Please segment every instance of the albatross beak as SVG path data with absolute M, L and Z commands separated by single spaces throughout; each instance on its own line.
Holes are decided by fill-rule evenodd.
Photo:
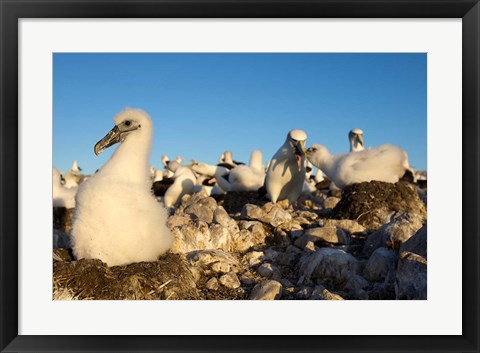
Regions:
M 359 134 L 358 136 L 357 134 L 357 139 L 359 144 L 362 146 L 364 146 L 363 135 Z
M 108 134 L 95 144 L 94 149 L 95 154 L 98 155 L 104 150 L 109 147 L 121 141 L 121 134 L 119 129 L 116 125 L 114 128 L 107 133 Z
M 302 163 L 305 159 L 306 154 L 305 147 L 305 142 L 307 141 L 297 141 L 294 145 L 296 159 L 297 159 L 298 170 L 300 171 L 302 167 Z
M 298 148 L 303 158 L 305 158 L 306 155 L 305 144 L 306 141 L 299 141 L 297 145 Z

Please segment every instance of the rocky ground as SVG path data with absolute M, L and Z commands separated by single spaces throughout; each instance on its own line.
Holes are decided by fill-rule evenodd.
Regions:
M 72 210 L 54 209 L 54 232 L 53 277 L 54 299 L 318 299 L 322 300 L 365 299 L 427 299 L 427 229 L 426 192 L 407 182 L 392 184 L 380 182 L 354 184 L 335 197 L 322 190 L 304 196 L 294 205 L 289 207 L 283 203 L 272 204 L 254 192 L 229 194 L 215 198 L 200 193 L 185 196 L 179 206 L 173 210 L 167 223 L 177 239 L 171 251 L 157 261 L 110 267 L 98 260 L 74 260 L 69 249 L 69 235 Z

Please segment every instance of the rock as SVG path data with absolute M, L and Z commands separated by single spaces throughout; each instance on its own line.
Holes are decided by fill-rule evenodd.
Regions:
M 230 234 L 232 237 L 240 231 L 238 226 L 236 222 L 231 218 L 222 206 L 218 206 L 214 211 L 213 217 L 213 221 L 218 224 L 227 229 Z
M 234 220 L 222 218 L 221 222 L 224 222 L 225 226 L 216 222 L 209 225 L 207 222 L 198 219 L 194 222 L 190 221 L 186 224 L 172 229 L 172 232 L 175 237 L 175 241 L 171 252 L 178 253 L 187 253 L 192 251 L 210 249 L 219 249 L 227 251 L 244 251 L 253 246 L 252 236 L 249 232 L 240 234 L 239 229 Z M 216 211 L 220 214 L 223 211 Z M 193 205 L 199 205 L 198 202 Z
M 258 245 L 262 245 L 265 244 L 265 241 L 267 237 L 271 235 L 265 228 L 265 227 L 261 222 L 255 221 L 242 221 L 238 223 L 241 230 L 246 230 L 251 234 L 249 235 L 251 238 L 252 244 Z
M 328 279 L 336 283 L 343 283 L 356 273 L 358 260 L 345 251 L 333 248 L 321 248 L 314 252 L 301 258 L 300 263 L 299 278 L 298 283 L 299 285 L 309 281 L 312 278 Z
M 400 254 L 397 269 L 395 284 L 395 291 L 396 299 L 427 299 L 427 227 L 426 225 L 406 242 L 403 245 L 400 250 Z
M 416 214 L 404 213 L 393 219 L 390 222 L 382 226 L 376 231 L 368 235 L 363 251 L 364 255 L 369 256 L 372 254 L 375 249 L 382 247 L 387 247 L 397 249 L 421 228 L 423 220 L 422 216 Z
M 294 264 L 296 257 L 296 253 L 286 252 L 279 252 L 274 261 L 275 263 L 284 266 L 291 266 Z
M 210 245 L 207 247 L 217 249 L 230 250 L 232 241 L 232 239 L 228 229 L 218 224 L 212 224 L 209 229 L 210 233 L 210 237 L 209 241 Z
M 133 300 L 140 299 L 144 300 L 173 299 L 202 299 L 201 293 L 197 290 L 194 277 L 184 257 L 176 254 L 169 253 L 157 261 L 136 263 L 124 266 L 107 267 L 101 260 L 57 261 L 53 263 L 53 276 L 54 286 L 69 291 L 75 299 L 118 300 Z
M 358 300 L 368 300 L 369 298 L 368 293 L 366 290 L 360 289 L 356 289 L 358 290 L 354 290 L 350 293 L 351 299 Z
M 258 267 L 257 272 L 259 275 L 265 278 L 270 279 L 268 278 L 280 279 L 280 271 L 276 267 L 269 263 L 264 263 Z
M 57 207 L 53 207 L 53 228 L 61 231 L 65 233 L 70 233 L 72 228 L 72 224 L 74 211 L 74 208 Z
M 254 240 L 251 233 L 247 230 L 242 230 L 234 237 L 232 246 L 235 250 L 240 252 L 244 252 L 248 250 L 255 245 Z
M 219 261 L 211 264 L 211 268 L 214 272 L 221 273 L 226 273 L 230 272 L 231 267 L 230 266 L 227 262 Z
M 288 253 L 299 254 L 302 252 L 298 247 L 291 245 L 290 245 L 286 248 L 286 252 Z
M 246 285 L 252 285 L 257 282 L 256 278 L 253 278 L 251 275 L 251 274 L 246 273 L 240 276 L 240 282 Z
M 292 221 L 292 217 L 290 213 L 289 212 L 284 210 L 277 207 L 276 207 L 272 209 L 272 210 L 267 216 L 266 221 L 274 227 L 284 226 L 281 228 L 288 228 L 288 224 Z
M 282 291 L 282 285 L 278 281 L 272 280 L 265 280 L 255 285 L 252 291 L 249 299 L 254 300 L 271 300 L 280 299 Z
M 415 234 L 402 244 L 400 248 L 400 252 L 410 252 L 415 253 L 427 259 L 427 225 L 425 224 L 422 228 L 418 230 Z
M 393 283 L 379 282 L 374 282 L 372 287 L 367 293 L 369 301 L 370 300 L 394 300 L 395 298 L 395 288 Z
M 167 226 L 171 229 L 176 227 L 180 227 L 184 225 L 190 224 L 194 224 L 193 223 L 190 217 L 183 214 L 175 214 L 170 217 L 167 222 Z
M 253 220 L 258 220 L 264 223 L 270 224 L 274 227 L 281 227 L 290 230 L 291 228 L 292 217 L 290 213 L 277 205 L 278 204 L 267 203 L 261 208 L 255 205 L 248 204 L 243 207 L 242 212 L 242 218 Z
M 423 221 L 427 217 L 425 205 L 418 196 L 415 187 L 411 184 L 404 182 L 399 182 L 395 184 L 376 181 L 367 182 L 350 185 L 344 189 L 341 200 L 333 210 L 332 218 L 337 219 L 349 219 L 357 221 L 369 230 L 375 230 L 390 220 L 393 215 L 404 212 L 419 215 Z
M 187 254 L 187 259 L 193 266 L 201 269 L 205 271 L 213 270 L 215 272 L 225 272 L 236 271 L 240 270 L 241 266 L 237 259 L 227 252 L 220 250 L 202 250 L 198 251 L 194 251 Z
M 398 265 L 395 286 L 396 299 L 427 299 L 427 260 L 419 255 L 408 252 L 404 252 L 400 254 L 400 258 Z
M 308 242 L 312 242 L 315 243 L 320 242 L 324 242 L 336 244 L 350 244 L 350 239 L 346 232 L 340 228 L 330 227 L 323 227 L 319 228 L 311 228 L 306 230 L 303 235 L 294 242 L 295 246 L 304 249 Z
M 312 241 L 308 241 L 308 242 L 305 246 L 304 251 L 308 252 L 306 253 L 314 252 L 318 249 L 317 248 L 313 242 Z
M 308 211 L 300 210 L 302 211 L 297 211 L 292 214 L 294 222 L 295 221 L 301 225 L 309 225 L 313 223 L 314 221 L 318 219 L 318 215 L 316 213 Z
M 331 209 L 335 208 L 340 201 L 341 199 L 337 197 L 327 197 L 324 201 L 324 208 L 327 209 Z
M 294 284 L 287 279 L 283 278 L 279 280 L 281 281 L 280 282 L 283 287 L 287 289 L 287 291 L 292 292 L 294 291 Z
M 320 285 L 314 288 L 311 295 L 309 299 L 312 300 L 344 300 L 340 295 L 332 293 L 329 291 L 324 287 Z
M 216 201 L 211 197 L 206 197 L 202 198 L 196 202 L 191 203 L 194 198 L 196 194 L 189 199 L 190 205 L 185 208 L 184 213 L 190 215 L 193 220 L 199 220 L 210 224 L 213 220 L 213 215 L 217 205 Z
M 64 232 L 58 229 L 53 228 L 53 247 L 54 249 L 61 248 L 66 249 L 70 249 L 72 248 L 71 243 L 71 238 L 70 234 Z
M 364 276 L 367 280 L 374 281 L 384 281 L 390 274 L 394 274 L 397 260 L 397 257 L 394 251 L 387 249 L 382 247 L 375 250 L 369 259 L 367 264 L 364 270 Z
M 365 288 L 368 287 L 369 283 L 366 279 L 361 276 L 357 275 L 353 275 L 346 281 L 344 285 L 344 289 L 354 292 L 356 292 Z
M 225 227 L 227 227 L 231 224 L 232 220 L 234 223 L 234 221 L 228 214 L 222 206 L 217 206 L 214 211 L 213 216 L 213 221 Z
M 242 261 L 247 262 L 250 267 L 253 266 L 257 265 L 261 263 L 263 258 L 264 258 L 264 253 L 261 251 L 251 251 L 244 255 Z
M 360 233 L 366 232 L 366 228 L 357 222 L 353 220 L 344 219 L 342 220 L 330 219 L 326 219 L 323 223 L 323 227 L 335 227 L 340 228 L 347 232 L 351 234 Z
M 228 288 L 235 289 L 239 287 L 241 285 L 239 280 L 237 276 L 234 272 L 230 272 L 228 273 L 223 275 L 219 278 L 219 282 L 224 286 Z
M 274 262 L 279 255 L 281 253 L 271 248 L 268 248 L 264 250 L 265 258 L 266 259 Z
M 188 224 L 172 229 L 172 233 L 175 238 L 171 251 L 175 253 L 187 253 L 193 251 L 199 250 L 220 248 L 224 250 L 229 250 L 230 245 L 226 237 L 228 238 L 228 234 L 224 233 L 223 229 L 212 228 L 215 233 L 213 238 L 207 223 L 202 221 L 198 221 L 194 224 Z
M 207 281 L 206 286 L 207 289 L 214 290 L 218 290 L 219 288 L 219 283 L 217 279 L 215 278 L 211 278 L 211 279 Z
M 266 212 L 260 207 L 256 205 L 250 204 L 245 204 L 242 210 L 242 218 L 246 219 L 255 220 L 260 220 L 266 217 Z
M 311 296 L 313 289 L 310 287 L 305 286 L 303 287 L 302 287 L 296 292 L 295 297 L 298 299 L 302 300 L 309 299 Z

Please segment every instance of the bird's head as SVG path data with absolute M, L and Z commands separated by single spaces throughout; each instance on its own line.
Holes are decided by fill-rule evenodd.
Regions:
M 138 109 L 126 109 L 118 114 L 114 119 L 115 126 L 99 141 L 95 144 L 94 151 L 96 155 L 97 155 L 107 148 L 117 143 L 125 141 L 128 136 L 141 133 L 144 129 L 151 130 L 151 120 L 147 113 Z
M 306 155 L 308 159 L 312 164 L 318 168 L 322 169 L 321 165 L 321 161 L 322 161 L 324 157 L 329 155 L 329 151 L 328 150 L 325 146 L 316 144 L 313 144 L 312 146 L 306 149 Z
M 363 132 L 362 130 L 355 128 L 356 129 L 352 129 L 349 133 L 350 151 L 360 151 L 364 149 Z
M 168 161 L 167 169 L 174 173 L 176 172 L 179 167 L 181 167 L 181 164 L 179 162 L 175 161 L 170 161 L 169 163 Z
M 299 170 L 300 170 L 305 159 L 305 146 L 307 135 L 304 130 L 294 129 L 289 132 L 287 137 L 287 141 L 291 146 L 295 155 L 297 162 Z
M 207 175 L 211 174 L 209 166 L 205 163 L 194 161 L 192 161 L 191 168 L 193 171 L 199 174 L 203 175 Z

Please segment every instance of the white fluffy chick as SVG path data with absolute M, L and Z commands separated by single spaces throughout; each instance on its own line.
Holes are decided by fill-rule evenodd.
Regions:
M 103 167 L 80 186 L 76 199 L 77 204 L 72 228 L 73 252 L 76 258 L 99 259 L 111 266 L 147 261 L 154 261 L 171 248 L 174 238 L 166 225 L 167 213 L 165 209 L 154 197 L 151 192 L 151 182 L 148 165 L 149 156 L 151 148 L 153 127 L 151 119 L 145 112 L 135 109 L 125 109 L 114 118 L 115 126 L 107 135 L 96 144 L 94 150 L 97 155 L 105 149 L 117 143 L 121 143 L 110 159 Z
M 361 151 L 337 155 L 331 155 L 325 146 L 314 144 L 306 152 L 308 158 L 316 167 L 321 169 L 336 186 L 342 189 L 351 184 L 363 182 L 368 182 L 374 180 L 395 183 L 410 169 L 406 152 L 400 148 L 392 145 L 387 144 Z

